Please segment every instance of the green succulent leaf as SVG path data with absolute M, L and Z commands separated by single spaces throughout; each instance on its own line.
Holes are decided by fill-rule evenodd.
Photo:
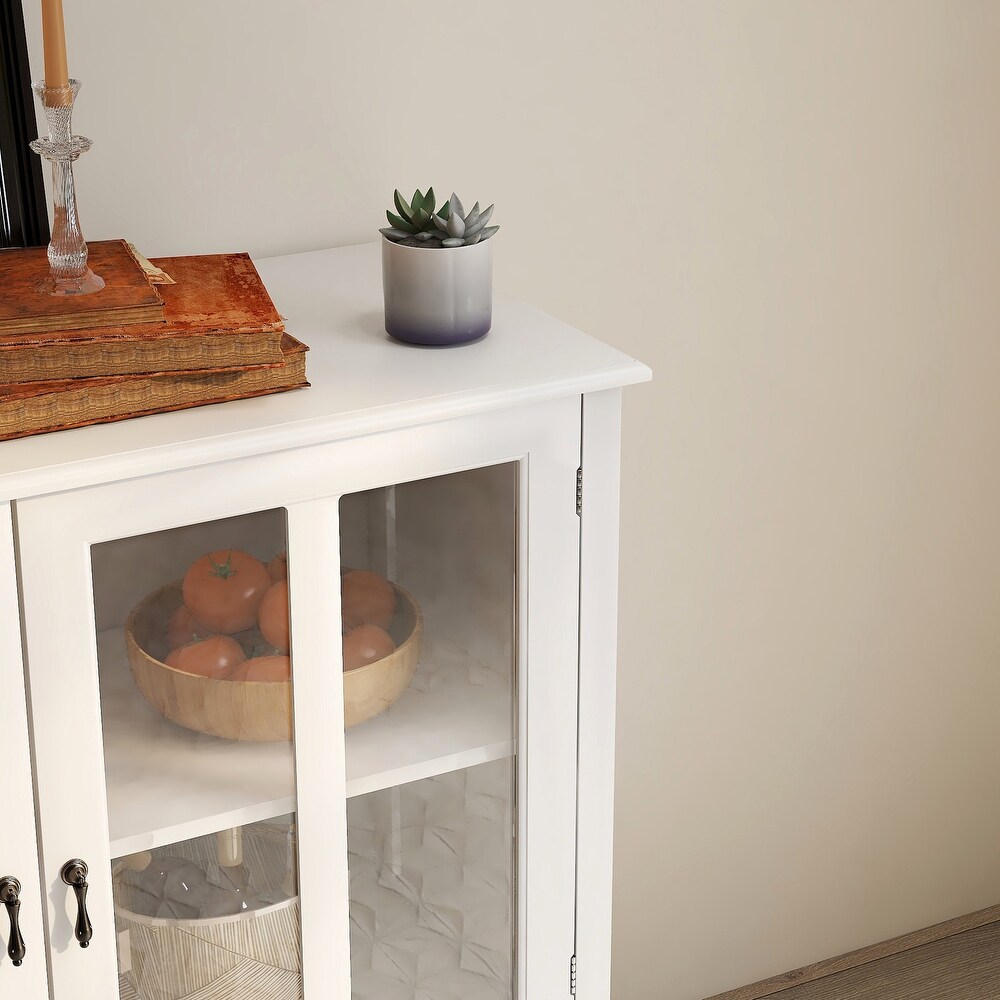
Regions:
M 383 228 L 378 231 L 391 241 L 396 242 L 400 242 L 410 238 L 410 233 L 394 228 Z
M 415 238 L 422 242 L 426 242 L 434 238 L 434 233 L 423 231 L 415 234 Z
M 476 224 L 480 216 L 480 211 L 479 202 L 477 201 L 473 207 L 465 217 L 466 229 L 467 233 L 470 228 Z
M 386 211 L 387 218 L 391 226 L 407 233 L 412 234 L 418 231 L 420 227 L 414 226 L 411 222 L 407 221 L 391 212 Z
M 426 195 L 418 189 L 414 193 L 411 205 L 414 213 L 421 209 L 429 214 L 433 212 L 434 201 L 433 188 L 428 188 Z
M 437 229 L 444 233 L 448 233 L 448 225 L 446 219 L 441 217 L 440 214 L 435 214 L 432 218 Z
M 464 245 L 465 241 L 463 238 L 456 237 L 453 237 L 442 240 L 442 246 L 449 248 L 459 247 Z
M 437 216 L 443 220 L 447 220 L 450 214 L 451 207 L 450 202 L 446 201 L 441 207 L 439 211 L 437 212 Z
M 480 232 L 485 227 L 492 215 L 495 205 L 491 205 L 480 213 L 477 220 L 471 222 L 472 213 L 470 213 L 470 217 L 467 221 L 466 236 L 473 235 Z
M 430 215 L 421 207 L 414 210 L 411 221 L 416 230 L 418 231 L 424 228 L 430 220 Z
M 398 213 L 404 219 L 409 222 L 412 217 L 412 206 L 405 201 L 397 188 L 394 193 L 394 203 Z

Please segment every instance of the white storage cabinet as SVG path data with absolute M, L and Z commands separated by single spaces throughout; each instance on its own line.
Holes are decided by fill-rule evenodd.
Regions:
M 610 977 L 610 904 L 620 388 L 649 377 L 645 367 L 528 307 L 500 298 L 491 335 L 478 344 L 444 352 L 404 347 L 381 334 L 377 246 L 262 260 L 259 269 L 291 331 L 311 345 L 309 390 L 0 444 L 0 674 L 4 687 L 0 749 L 7 766 L 0 857 L 0 896 L 20 926 L 24 955 L 12 933 L 0 966 L 0 993 L 23 1000 L 280 1000 L 401 1000 L 408 997 L 608 1000 Z M 266 562 L 286 552 L 291 620 L 291 686 L 197 678 L 194 687 L 165 667 L 167 617 L 181 603 L 176 584 L 198 556 L 236 551 Z M 341 630 L 341 570 L 373 570 L 396 587 L 392 639 L 420 658 L 387 710 L 346 730 Z M 256 695 L 291 691 L 292 739 L 224 738 L 204 730 L 226 723 L 244 738 L 270 710 Z M 226 627 L 249 654 L 271 652 L 234 617 Z M 378 699 L 386 675 L 365 667 Z

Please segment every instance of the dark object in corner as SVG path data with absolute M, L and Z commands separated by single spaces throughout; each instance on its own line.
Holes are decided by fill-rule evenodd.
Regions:
M 30 150 L 29 144 L 37 135 L 21 0 L 5 0 L 0 6 L 0 248 L 44 246 L 49 242 L 49 225 L 40 158 Z

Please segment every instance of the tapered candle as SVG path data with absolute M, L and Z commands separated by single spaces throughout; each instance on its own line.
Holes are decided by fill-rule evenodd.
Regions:
M 44 55 L 45 86 L 49 89 L 68 87 L 68 73 L 62 0 L 41 0 Z

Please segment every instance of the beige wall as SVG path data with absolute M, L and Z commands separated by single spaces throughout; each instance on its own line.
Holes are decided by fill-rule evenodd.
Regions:
M 244 248 L 262 254 L 358 242 L 371 237 L 393 186 L 436 185 L 498 202 L 497 283 L 652 364 L 657 381 L 628 393 L 626 405 L 616 921 L 616 1000 L 688 1000 L 1000 901 L 1000 739 L 995 722 L 1000 696 L 1000 395 L 997 391 L 1000 241 L 1000 6 L 992 0 L 730 0 L 340 2 L 209 0 L 158 3 L 65 0 L 72 68 L 84 81 L 77 126 L 96 143 L 78 169 L 84 228 L 91 238 L 128 234 L 151 254 Z

